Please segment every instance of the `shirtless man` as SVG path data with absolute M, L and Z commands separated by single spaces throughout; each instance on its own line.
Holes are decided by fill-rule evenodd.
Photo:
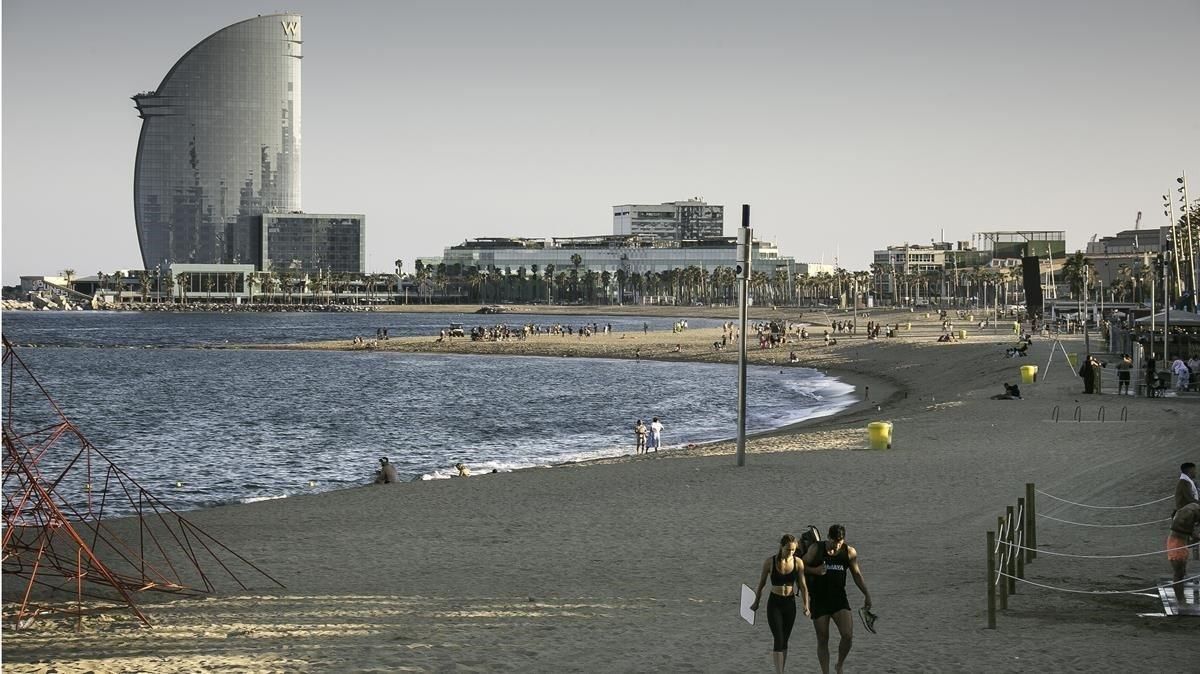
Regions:
M 853 631 L 853 619 L 845 589 L 846 573 L 850 573 L 864 597 L 864 608 L 870 609 L 872 603 L 858 561 L 856 549 L 845 544 L 845 527 L 835 524 L 830 527 L 827 540 L 812 545 L 803 557 L 809 583 L 811 614 L 818 641 L 818 659 L 823 674 L 829 674 L 829 624 L 831 620 L 836 626 L 840 635 L 838 658 L 835 667 L 837 672 L 842 672 L 844 664 L 852 645 Z

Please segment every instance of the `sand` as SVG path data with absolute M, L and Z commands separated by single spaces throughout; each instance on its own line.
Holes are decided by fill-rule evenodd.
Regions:
M 840 339 L 837 347 L 823 347 L 819 337 L 797 348 L 805 364 L 871 387 L 871 399 L 841 414 L 750 439 L 746 467 L 735 467 L 731 442 L 651 455 L 448 480 L 378 486 L 193 512 L 189 518 L 286 583 L 287 590 L 224 591 L 211 598 L 144 603 L 155 628 L 139 628 L 126 612 L 111 608 L 86 619 L 82 634 L 64 620 L 44 619 L 25 631 L 4 630 L 6 672 L 358 671 L 771 671 L 765 609 L 754 627 L 737 618 L 738 586 L 753 582 L 782 533 L 840 522 L 859 553 L 879 621 L 877 635 L 858 628 L 847 671 L 1146 671 L 1181 666 L 1174 654 L 1195 643 L 1195 619 L 1140 616 L 1162 611 L 1156 596 L 1069 594 L 1021 586 L 993 631 L 985 628 L 985 533 L 1031 482 L 1047 492 L 1081 503 L 1119 505 L 1150 501 L 1171 494 L 1181 461 L 1197 459 L 1195 422 L 1200 399 L 1086 396 L 1059 354 L 1047 370 L 1050 343 L 1036 340 L 1028 360 L 1004 357 L 1012 335 L 972 329 L 965 343 L 936 344 L 939 323 L 918 315 L 874 313 L 875 319 L 915 321 L 897 340 Z M 381 349 L 551 355 L 735 361 L 736 354 L 711 351 L 720 330 L 584 338 L 535 338 L 526 342 L 433 344 L 430 338 L 389 340 Z M 1042 584 L 1089 590 L 1143 588 L 1170 574 L 1163 556 L 1091 561 L 1040 556 L 1026 576 Z M 1041 520 L 1038 535 L 1042 549 L 1085 554 L 1122 554 L 1161 550 L 1167 525 L 1121 528 L 1079 527 Z M 1169 503 L 1126 511 L 1089 511 L 1041 498 L 1040 513 L 1088 523 L 1135 523 L 1167 517 Z M 812 626 L 800 618 L 791 639 L 790 672 L 816 669 Z M 991 401 L 1024 363 L 1042 367 L 1042 381 L 1022 387 L 1025 401 Z M 887 451 L 866 451 L 865 424 L 873 419 L 895 422 L 895 446 Z M 786 362 L 788 350 L 751 351 L 752 363 Z M 1065 339 L 1066 351 L 1083 352 L 1081 338 Z M 303 348 L 350 348 L 348 340 Z M 1071 421 L 1077 406 L 1086 424 Z M 481 316 L 480 323 L 513 319 Z

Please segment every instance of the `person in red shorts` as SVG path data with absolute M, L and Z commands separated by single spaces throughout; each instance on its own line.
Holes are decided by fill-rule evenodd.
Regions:
M 1173 571 L 1173 581 L 1172 586 L 1177 601 L 1181 607 L 1185 602 L 1184 595 L 1183 580 L 1186 576 L 1189 553 L 1189 543 L 1200 537 L 1200 503 L 1192 502 L 1175 512 L 1171 525 L 1170 532 L 1167 539 L 1167 556 Z

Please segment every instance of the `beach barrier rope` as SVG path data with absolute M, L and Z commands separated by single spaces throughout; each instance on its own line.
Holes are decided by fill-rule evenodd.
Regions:
M 1085 555 L 1052 551 L 1038 548 L 1030 548 L 1020 544 L 1009 543 L 1005 541 L 1000 542 L 1011 548 L 1026 551 L 1030 551 L 1051 556 L 1085 559 L 1117 559 L 1144 557 L 1165 554 L 1171 550 L 1167 549 L 1151 552 L 1117 555 Z M 1184 549 L 1197 548 L 1200 543 L 1186 545 Z
M 1036 515 L 1041 518 L 1072 525 L 1099 528 L 1127 528 L 1163 524 L 1161 523 L 1172 521 L 1171 517 L 1146 522 L 1122 524 L 1100 524 L 1076 522 L 1058 518 L 1040 513 Z
M 1038 489 L 1036 493 L 1046 496 L 1052 499 L 1080 507 L 1096 509 L 1131 509 L 1143 507 L 1160 503 L 1171 500 L 1175 497 L 1169 496 L 1145 503 L 1130 505 L 1107 506 L 1103 505 L 1092 505 L 1075 502 L 1054 495 Z
M 1129 590 L 1085 590 L 1048 585 L 1007 574 L 1001 571 L 997 573 L 1005 578 L 1044 589 L 1076 594 L 1099 595 L 1134 594 L 1141 594 L 1152 590 L 1156 591 L 1168 586 L 1156 585 L 1144 588 Z M 1200 575 L 1195 575 L 1175 582 L 1185 583 L 1200 579 Z

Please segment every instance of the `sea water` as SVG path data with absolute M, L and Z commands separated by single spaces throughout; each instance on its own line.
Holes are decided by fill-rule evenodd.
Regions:
M 13 342 L 42 344 L 17 351 L 90 441 L 149 491 L 177 510 L 343 488 L 369 482 L 381 456 L 387 456 L 404 480 L 449 477 L 458 461 L 481 473 L 631 454 L 634 421 L 658 416 L 664 425 L 663 449 L 731 437 L 736 431 L 736 366 L 724 364 L 574 358 L 191 348 L 214 339 L 248 343 L 246 324 L 264 335 L 292 333 L 292 341 L 359 330 L 373 323 L 353 314 L 305 315 L 317 329 L 297 330 L 290 314 L 272 323 L 269 313 L 238 321 L 208 323 L 202 318 L 186 331 L 164 329 L 171 316 L 159 314 L 31 318 L 11 312 L 4 314 L 4 332 Z M 834 413 L 853 403 L 852 387 L 808 368 L 749 367 L 748 382 L 748 427 L 751 433 Z M 25 389 L 13 397 L 12 419 L 18 424 L 38 417 L 33 391 Z M 418 320 L 439 326 L 447 319 L 423 314 Z M 654 330 L 669 327 L 673 319 L 650 319 Z M 627 330 L 640 329 L 643 319 L 625 319 Z M 496 322 L 496 316 L 480 316 L 466 325 Z M 45 466 L 48 472 L 67 457 L 49 457 Z M 403 316 L 387 315 L 394 327 L 404 325 Z M 153 333 L 155 348 L 137 348 Z M 602 325 L 618 318 L 594 317 Z

